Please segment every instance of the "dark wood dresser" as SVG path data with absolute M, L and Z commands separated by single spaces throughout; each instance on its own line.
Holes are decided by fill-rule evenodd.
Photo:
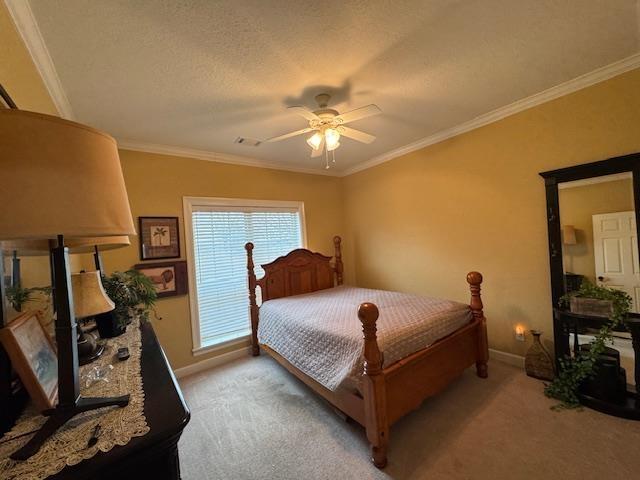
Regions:
M 141 325 L 142 339 L 141 365 L 145 395 L 144 411 L 150 430 L 145 436 L 133 438 L 126 446 L 116 447 L 105 453 L 101 452 L 73 467 L 67 467 L 58 474 L 49 478 L 57 480 L 134 480 L 148 479 L 161 480 L 180 480 L 180 472 L 177 443 L 190 418 L 190 413 L 177 382 L 154 332 L 150 322 Z

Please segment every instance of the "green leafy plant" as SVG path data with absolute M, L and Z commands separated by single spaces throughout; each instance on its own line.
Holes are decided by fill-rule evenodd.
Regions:
M 26 303 L 30 302 L 35 300 L 34 294 L 41 293 L 47 297 L 47 301 L 50 301 L 51 287 L 39 287 L 23 288 L 20 284 L 7 287 L 6 292 L 7 299 L 10 304 L 17 312 L 21 312 Z
M 592 298 L 593 299 L 611 301 L 613 307 L 607 323 L 600 328 L 588 350 L 575 352 L 573 357 L 569 356 L 559 359 L 560 369 L 552 383 L 546 385 L 545 390 L 546 395 L 562 402 L 554 408 L 575 408 L 579 406 L 578 390 L 583 382 L 594 375 L 598 357 L 605 351 L 606 343 L 611 341 L 613 330 L 622 325 L 631 308 L 632 299 L 626 292 L 606 287 L 598 286 L 584 280 L 579 290 L 563 296 L 560 300 L 560 306 L 566 308 L 569 304 L 572 297 Z
M 121 326 L 129 323 L 132 317 L 137 316 L 143 321 L 147 321 L 151 312 L 155 312 L 154 308 L 157 297 L 156 290 L 151 280 L 147 276 L 136 270 L 129 270 L 125 272 L 114 272 L 108 276 L 103 276 L 102 280 L 105 291 L 115 304 L 115 308 L 114 313 Z

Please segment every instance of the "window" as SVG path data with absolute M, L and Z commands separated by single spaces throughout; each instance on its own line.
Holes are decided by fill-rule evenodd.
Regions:
M 255 245 L 254 254 L 255 272 L 259 279 L 264 273 L 260 265 L 270 262 L 294 249 L 305 246 L 303 206 L 302 202 L 286 202 L 184 197 L 184 206 L 190 279 L 191 307 L 194 353 L 228 342 L 243 338 L 250 334 L 250 324 L 245 244 L 252 241 Z

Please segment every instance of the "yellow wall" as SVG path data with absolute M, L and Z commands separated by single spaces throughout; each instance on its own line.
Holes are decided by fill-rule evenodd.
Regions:
M 592 216 L 598 214 L 621 212 L 634 210 L 634 201 L 632 180 L 628 179 L 606 182 L 563 189 L 559 189 L 560 216 L 562 225 L 571 225 L 575 226 L 577 243 L 573 245 L 563 245 L 564 271 L 584 275 L 590 282 L 595 283 L 595 266 Z
M 180 220 L 182 259 L 186 258 L 184 230 L 182 196 L 197 196 L 304 201 L 308 245 L 310 249 L 331 255 L 333 251 L 332 237 L 342 232 L 342 222 L 340 178 L 294 173 L 275 170 L 238 166 L 184 158 L 122 150 L 120 154 L 133 215 L 136 220 L 140 216 L 179 216 Z M 164 319 L 153 322 L 155 329 L 173 367 L 177 368 L 206 359 L 207 355 L 192 357 L 192 346 L 188 296 L 162 299 L 158 301 L 158 313 Z M 140 262 L 138 238 L 134 238 L 131 247 L 103 253 L 106 271 L 124 270 Z
M 514 340 L 514 325 L 520 323 L 543 330 L 548 339 L 552 333 L 544 185 L 537 172 L 599 160 L 618 155 L 640 151 L 640 69 L 531 109 L 478 129 L 344 178 L 346 244 L 350 246 L 348 257 L 359 285 L 419 293 L 467 301 L 469 296 L 464 274 L 477 269 L 486 276 L 483 291 L 491 348 L 522 354 L 527 346 Z
M 4 2 L 0 2 L 0 82 L 20 109 L 56 115 L 58 114 L 54 104 L 20 36 L 15 27 Z

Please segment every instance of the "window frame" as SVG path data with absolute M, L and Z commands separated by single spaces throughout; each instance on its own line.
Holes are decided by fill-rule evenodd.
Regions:
M 307 248 L 307 237 L 304 201 L 265 200 L 216 197 L 201 197 L 183 196 L 183 217 L 189 286 L 190 320 L 192 335 L 192 355 L 196 356 L 237 345 L 245 345 L 250 335 L 243 336 L 229 340 L 203 346 L 200 333 L 200 322 L 195 267 L 195 255 L 193 235 L 193 211 L 200 207 L 228 207 L 252 209 L 258 209 L 271 208 L 275 210 L 280 209 L 297 209 L 300 219 L 302 248 Z

